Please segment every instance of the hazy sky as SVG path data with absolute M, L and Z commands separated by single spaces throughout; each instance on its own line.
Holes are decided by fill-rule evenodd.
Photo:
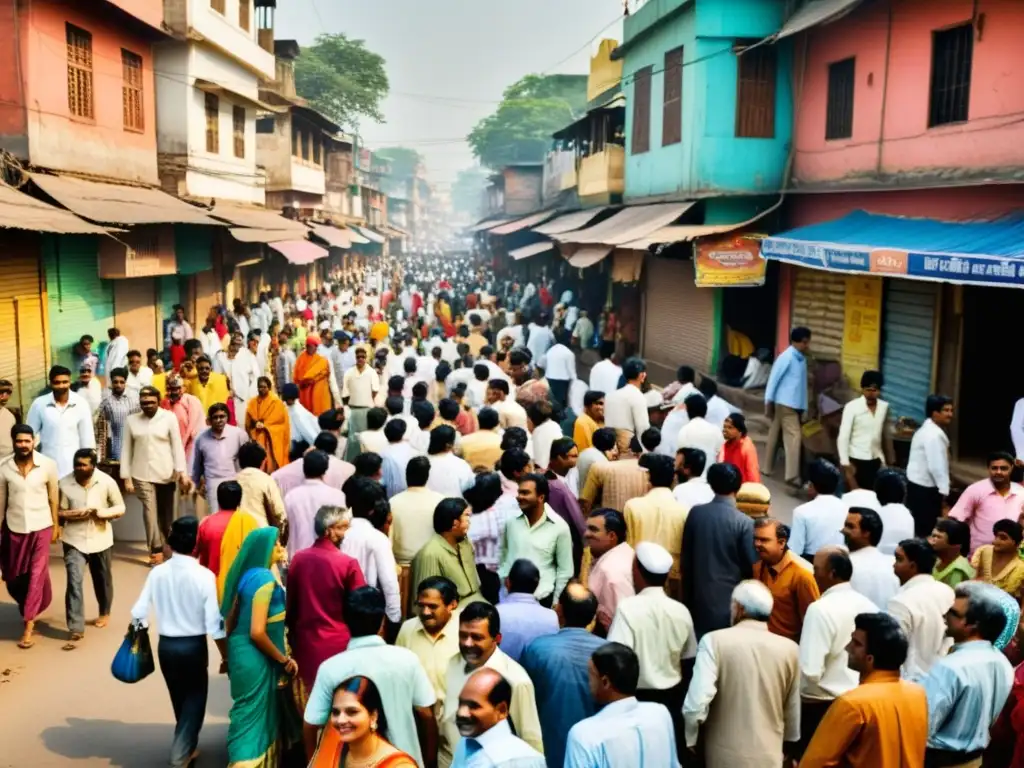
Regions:
M 464 139 L 475 123 L 495 109 L 504 88 L 526 74 L 537 72 L 587 73 L 591 54 L 601 36 L 621 39 L 622 0 L 372 0 L 282 0 L 278 5 L 275 36 L 308 44 L 321 32 L 340 32 L 366 41 L 368 47 L 385 57 L 392 91 L 384 104 L 385 124 L 364 123 L 360 132 L 371 148 L 399 145 L 414 147 L 425 155 L 432 182 L 453 182 L 458 170 L 476 162 Z

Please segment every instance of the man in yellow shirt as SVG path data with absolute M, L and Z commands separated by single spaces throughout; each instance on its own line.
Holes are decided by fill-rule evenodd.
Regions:
M 665 548 L 672 557 L 673 562 L 666 585 L 666 592 L 675 599 L 681 600 L 680 556 L 685 522 L 689 510 L 673 498 L 672 487 L 676 476 L 673 458 L 657 454 L 646 454 L 641 460 L 641 465 L 647 470 L 649 489 L 648 494 L 628 500 L 624 507 L 628 544 L 634 548 L 642 541 L 654 542 Z
M 217 403 L 227 404 L 230 397 L 230 392 L 227 377 L 223 374 L 213 372 L 211 360 L 206 356 L 202 356 L 196 362 L 197 376 L 188 382 L 188 393 L 198 398 L 202 404 L 204 413 L 208 412 L 210 406 Z
M 594 432 L 604 426 L 604 415 L 605 393 L 591 389 L 584 395 L 584 413 L 579 415 L 576 419 L 573 434 L 573 438 L 580 452 L 592 447 L 593 443 L 592 438 Z

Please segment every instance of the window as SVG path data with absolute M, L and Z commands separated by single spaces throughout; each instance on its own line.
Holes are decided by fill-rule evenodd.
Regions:
M 72 116 L 91 120 L 95 118 L 94 108 L 92 34 L 70 24 L 66 24 L 68 99 L 69 112 Z
M 683 73 L 683 57 L 684 49 L 681 47 L 665 53 L 664 74 L 663 136 L 662 145 L 666 146 L 681 142 L 682 137 L 682 95 Z
M 250 21 L 251 13 L 250 0 L 239 0 L 239 25 L 244 31 L 249 31 L 251 26 Z
M 764 138 L 775 138 L 775 111 L 777 67 L 776 48 L 770 45 L 766 45 L 750 49 L 738 55 L 738 82 L 735 137 Z
M 647 152 L 650 148 L 651 77 L 653 68 L 649 66 L 636 72 L 634 76 L 633 115 L 631 153 L 635 155 Z
M 210 0 L 210 5 L 213 10 L 223 15 L 226 13 L 226 0 Z
M 929 127 L 964 121 L 968 120 L 973 51 L 974 27 L 969 23 L 954 28 L 933 32 L 933 42 L 929 118 Z
M 310 145 L 312 142 L 312 135 L 302 131 L 300 140 L 301 154 L 301 159 L 309 161 L 310 157 Z
M 219 153 L 219 98 L 215 95 L 207 93 L 205 97 L 206 141 L 206 151 L 212 153 Z
M 827 95 L 825 140 L 846 139 L 852 138 L 854 101 L 855 73 L 855 58 L 850 58 L 830 64 L 828 71 L 828 91 Z
M 321 165 L 322 159 L 321 160 L 322 150 L 322 142 L 319 135 L 312 136 L 313 152 L 313 162 L 317 165 Z
M 296 158 L 300 156 L 300 147 L 302 139 L 301 133 L 293 123 L 292 128 L 292 156 Z
M 140 56 L 122 48 L 122 59 L 123 81 L 122 89 L 123 95 L 123 125 L 126 130 L 139 131 L 144 130 L 143 104 L 142 60 Z
M 255 122 L 256 133 L 261 134 L 273 134 L 275 130 L 275 119 L 272 117 L 263 117 L 261 118 L 257 118 Z
M 233 123 L 233 132 L 234 154 L 236 158 L 245 158 L 245 139 L 246 117 L 246 111 L 244 107 L 234 106 L 232 111 Z

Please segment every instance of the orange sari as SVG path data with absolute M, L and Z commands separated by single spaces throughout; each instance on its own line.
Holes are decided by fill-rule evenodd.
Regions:
M 299 386 L 301 404 L 316 417 L 333 407 L 329 384 L 330 370 L 328 361 L 323 357 L 315 353 L 311 355 L 305 351 L 298 356 L 294 371 L 294 381 Z
M 273 393 L 269 393 L 265 398 L 255 397 L 248 402 L 245 417 L 245 427 L 252 440 L 260 444 L 268 454 L 263 468 L 268 474 L 288 464 L 288 458 L 290 442 L 290 423 L 286 406 L 280 398 Z M 257 429 L 256 425 L 259 421 L 263 423 L 263 429 Z
M 337 768 L 342 765 L 342 756 L 344 745 L 337 731 L 328 724 L 323 729 L 317 749 L 308 768 Z M 416 764 L 412 757 L 400 750 L 393 753 L 376 763 L 376 768 L 415 768 Z

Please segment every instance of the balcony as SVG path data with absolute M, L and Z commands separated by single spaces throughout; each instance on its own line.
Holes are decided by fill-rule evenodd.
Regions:
M 543 175 L 543 194 L 544 200 L 550 200 L 555 198 L 563 191 L 575 188 L 577 184 L 576 155 L 574 150 L 550 151 L 545 160 Z
M 625 154 L 624 147 L 610 144 L 601 152 L 583 158 L 579 169 L 578 191 L 581 199 L 602 197 L 609 198 L 614 195 L 621 195 L 624 191 L 624 178 Z
M 324 195 L 326 190 L 325 175 L 323 168 L 311 162 L 292 157 L 290 170 L 291 176 L 290 189 L 311 194 Z

